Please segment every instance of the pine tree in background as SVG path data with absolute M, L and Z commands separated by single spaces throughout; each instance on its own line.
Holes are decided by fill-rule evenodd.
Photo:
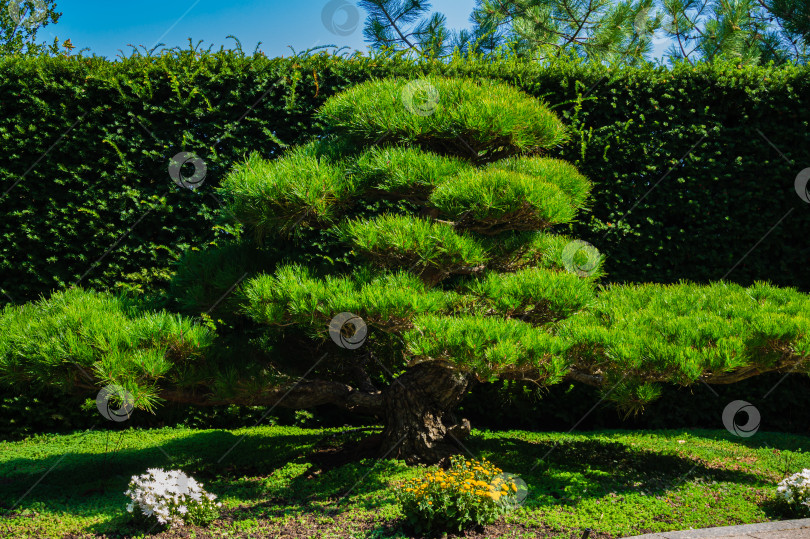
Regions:
M 364 31 L 365 38 L 373 47 L 383 50 L 404 50 L 423 56 L 435 57 L 445 55 L 451 40 L 446 26 L 446 17 L 440 13 L 430 14 L 431 5 L 430 1 L 410 0 L 361 0 L 359 3 L 369 14 Z
M 550 2 L 541 0 L 479 0 L 473 16 L 476 26 L 500 32 L 509 48 L 521 55 L 539 60 L 556 57 L 578 57 L 591 61 L 613 63 L 637 63 L 652 51 L 652 34 L 660 25 L 661 19 L 647 15 L 653 5 L 653 0 L 629 0 L 625 1 L 605 0 L 555 0 Z
M 552 2 L 536 0 L 512 0 L 478 1 L 478 5 L 471 15 L 472 29 L 452 32 L 446 28 L 446 18 L 440 12 L 430 15 L 431 3 L 414 0 L 363 0 L 359 3 L 369 14 L 365 30 L 366 40 L 378 49 L 410 52 L 429 57 L 440 57 L 450 54 L 456 49 L 466 54 L 488 54 L 500 49 L 519 56 L 540 59 L 563 56 L 578 56 L 597 61 L 621 62 L 635 63 L 651 50 L 651 33 L 636 32 L 634 25 L 640 14 L 651 5 L 653 0 L 637 0 L 618 2 L 611 0 L 556 0 Z M 645 21 L 646 28 L 651 29 L 657 20 Z
M 0 0 L 0 55 L 5 55 L 19 53 L 35 53 L 47 50 L 54 53 L 58 50 L 57 41 L 51 46 L 46 46 L 36 43 L 36 35 L 39 29 L 51 23 L 56 23 L 61 15 L 56 9 L 56 0 Z M 66 50 L 72 48 L 68 39 Z
M 705 61 L 722 58 L 748 64 L 774 62 L 778 64 L 790 62 L 805 64 L 810 56 L 808 27 L 810 23 L 810 12 L 804 0 L 662 0 L 662 11 L 665 15 L 663 30 L 674 42 L 668 53 L 670 60 Z
M 411 53 L 425 57 L 440 58 L 457 50 L 464 54 L 488 54 L 498 51 L 540 61 L 555 57 L 576 57 L 591 61 L 618 64 L 635 64 L 650 58 L 654 37 L 671 40 L 671 45 L 665 56 L 670 61 L 709 61 L 720 58 L 730 59 L 744 63 L 806 63 L 810 52 L 810 8 L 804 0 L 523 0 L 479 0 L 471 15 L 472 29 L 453 32 L 446 28 L 444 16 L 440 13 L 430 14 L 431 3 L 406 0 L 364 0 L 359 3 L 369 14 L 365 32 L 367 41 L 377 49 Z

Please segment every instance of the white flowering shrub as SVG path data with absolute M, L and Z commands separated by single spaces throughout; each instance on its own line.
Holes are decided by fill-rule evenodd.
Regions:
M 127 511 L 136 517 L 166 525 L 171 528 L 187 525 L 206 525 L 218 517 L 221 503 L 216 502 L 216 496 L 205 491 L 200 483 L 179 470 L 148 469 L 146 474 L 132 477 L 129 487 L 125 493 L 132 500 L 127 506 Z
M 810 507 L 810 469 L 803 469 L 802 472 L 794 474 L 780 482 L 777 487 L 777 495 L 784 500 L 795 509 L 801 512 L 807 512 Z

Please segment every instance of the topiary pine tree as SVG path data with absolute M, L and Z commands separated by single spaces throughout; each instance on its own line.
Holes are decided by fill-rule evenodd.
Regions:
M 769 371 L 807 373 L 810 350 L 810 302 L 805 294 L 760 283 L 747 288 L 729 284 L 621 285 L 594 292 L 603 258 L 593 249 L 561 234 L 586 202 L 592 185 L 571 165 L 544 155 L 567 139 L 565 127 L 544 104 L 500 82 L 429 78 L 418 81 L 383 80 L 365 83 L 329 99 L 319 113 L 324 135 L 271 161 L 255 153 L 231 172 L 220 188 L 229 215 L 243 223 L 243 240 L 188 255 L 179 268 L 172 306 L 186 313 L 216 311 L 218 320 L 195 325 L 189 317 L 149 308 L 136 300 L 72 289 L 33 304 L 5 307 L 0 318 L 0 382 L 97 389 L 110 383 L 130 396 L 132 405 L 150 410 L 161 400 L 207 405 L 231 403 L 306 408 L 328 404 L 377 418 L 385 427 L 376 440 L 380 455 L 434 463 L 457 451 L 471 424 L 452 413 L 473 383 L 501 379 L 532 381 L 543 387 L 566 379 L 602 387 L 604 397 L 632 412 L 658 396 L 658 383 L 728 383 Z M 239 282 L 238 292 L 222 299 Z
M 307 345 L 308 357 L 332 356 L 334 364 L 349 363 L 369 389 L 374 386 L 362 365 L 401 375 L 385 389 L 366 393 L 364 406 L 373 407 L 385 423 L 382 447 L 413 460 L 434 462 L 446 456 L 469 431 L 469 422 L 456 420 L 452 414 L 473 380 L 529 372 L 534 380 L 550 383 L 563 378 L 565 367 L 550 328 L 592 300 L 595 271 L 583 276 L 565 270 L 563 250 L 572 240 L 548 233 L 551 227 L 571 222 L 590 192 L 590 183 L 570 164 L 541 155 L 566 139 L 566 131 L 559 119 L 538 101 L 504 84 L 435 78 L 410 82 L 387 80 L 362 84 L 327 101 L 319 114 L 326 136 L 270 162 L 255 156 L 231 174 L 221 189 L 232 213 L 253 232 L 257 243 L 288 241 L 318 229 L 337 240 L 343 265 L 286 263 L 274 272 L 245 283 L 246 313 L 256 322 L 280 329 L 302 328 L 316 339 Z M 362 348 L 344 352 L 322 337 L 335 316 L 350 317 L 348 339 L 361 327 L 372 332 Z M 575 245 L 568 264 L 590 262 L 596 271 L 601 257 Z M 311 257 L 319 243 L 303 241 Z M 535 326 L 549 329 L 526 333 Z

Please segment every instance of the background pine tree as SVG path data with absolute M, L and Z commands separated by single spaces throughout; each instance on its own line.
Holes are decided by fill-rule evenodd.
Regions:
M 710 61 L 721 58 L 747 63 L 807 63 L 810 41 L 810 8 L 804 0 L 480 0 L 470 16 L 472 28 L 454 32 L 447 28 L 444 14 L 431 12 L 431 2 L 411 0 L 364 0 L 358 3 L 369 13 L 365 30 L 366 39 L 374 48 L 436 58 L 451 54 L 456 50 L 464 54 L 488 54 L 496 51 L 541 61 L 557 57 L 572 57 L 614 64 L 636 64 L 650 58 L 654 36 L 670 39 L 671 45 L 664 57 L 669 61 Z

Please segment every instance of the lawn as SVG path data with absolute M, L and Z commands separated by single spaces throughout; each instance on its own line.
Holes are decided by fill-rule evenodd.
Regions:
M 367 434 L 339 429 L 310 429 L 270 426 L 227 431 L 182 429 L 91 431 L 69 435 L 43 435 L 16 442 L 0 442 L 0 507 L 3 513 L 0 537 L 125 537 L 145 535 L 127 524 L 125 491 L 130 475 L 144 473 L 147 467 L 180 468 L 192 474 L 223 501 L 223 514 L 210 528 L 158 533 L 158 537 L 411 537 L 402 527 L 402 515 L 396 503 L 393 484 L 424 472 L 424 468 L 406 466 L 402 461 L 369 459 L 339 463 L 334 451 L 340 442 Z M 800 449 L 810 447 L 810 437 L 760 432 L 748 439 L 735 438 L 726 431 L 691 430 L 687 431 L 604 431 L 572 434 L 517 431 L 475 431 L 464 445 L 474 457 L 486 457 L 507 472 L 519 474 L 529 486 L 529 494 L 522 507 L 503 521 L 466 535 L 476 537 L 581 537 L 585 528 L 592 528 L 591 538 L 617 538 L 639 533 L 778 520 L 787 516 L 774 501 L 775 484 L 786 475 L 810 466 L 810 457 Z

